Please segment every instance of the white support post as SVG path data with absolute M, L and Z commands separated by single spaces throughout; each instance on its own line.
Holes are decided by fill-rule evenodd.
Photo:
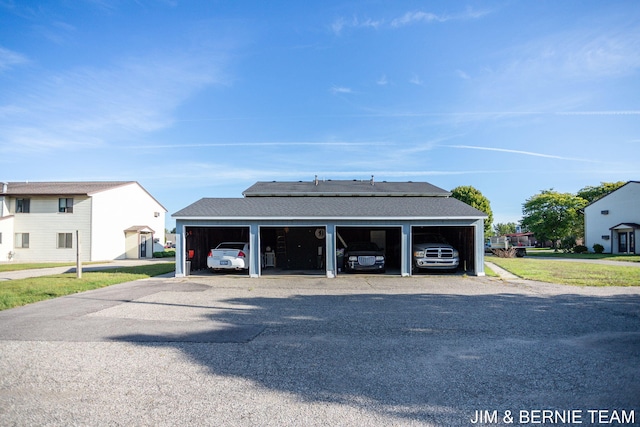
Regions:
M 406 277 L 411 276 L 412 264 L 412 252 L 411 229 L 411 225 L 406 223 L 402 225 L 401 236 L 401 276 Z
M 475 222 L 475 259 L 474 257 L 475 265 L 475 272 L 474 272 L 476 276 L 485 276 L 484 265 L 484 219 L 480 219 Z
M 261 264 L 260 261 L 261 256 L 260 251 L 259 228 L 258 224 L 251 224 L 249 231 L 249 245 L 250 249 L 249 254 L 249 274 L 251 278 L 258 278 L 260 275 Z
M 79 230 L 76 230 L 76 274 L 78 279 L 82 278 L 82 271 L 81 252 L 81 247 Z
M 327 223 L 326 226 L 325 240 L 326 242 L 326 274 L 327 278 L 335 278 L 337 274 L 338 268 L 336 264 L 336 226 L 332 223 Z

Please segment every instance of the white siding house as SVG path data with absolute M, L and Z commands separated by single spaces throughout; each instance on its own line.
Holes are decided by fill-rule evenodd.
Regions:
M 48 182 L 0 184 L 0 261 L 32 262 L 37 261 L 74 261 L 76 257 L 78 232 L 80 238 L 81 260 L 86 261 L 95 261 L 130 258 L 151 258 L 153 254 L 153 240 L 164 242 L 164 225 L 166 209 L 136 182 Z
M 592 251 L 594 243 L 602 245 L 605 253 L 630 253 L 640 254 L 640 247 L 638 247 L 637 239 L 640 232 L 640 181 L 630 181 L 621 187 L 587 206 L 584 210 L 585 216 L 585 245 Z

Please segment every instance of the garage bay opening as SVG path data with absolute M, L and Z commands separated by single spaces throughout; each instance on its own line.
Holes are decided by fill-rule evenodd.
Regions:
M 281 272 L 289 274 L 326 274 L 326 227 L 309 226 L 311 227 L 260 227 L 260 245 L 262 274 L 267 274 Z
M 185 244 L 186 261 L 190 263 L 190 268 L 191 272 L 207 269 L 207 259 L 209 252 L 220 244 L 226 242 L 245 243 L 249 243 L 249 227 L 186 227 Z

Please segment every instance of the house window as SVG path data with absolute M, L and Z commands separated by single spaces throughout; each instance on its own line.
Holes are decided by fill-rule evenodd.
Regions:
M 30 211 L 30 199 L 26 198 L 19 198 L 17 199 L 16 200 L 16 207 L 15 212 L 18 213 L 29 213 Z
M 59 198 L 59 212 L 62 213 L 73 213 L 73 198 Z
M 72 248 L 73 246 L 73 233 L 58 233 L 58 248 Z
M 29 233 L 16 233 L 15 236 L 15 248 L 29 248 Z
M 2 233 L 0 233 L 0 244 L 2 244 Z
M 601 213 L 603 215 L 607 215 L 609 214 L 609 210 L 602 210 Z

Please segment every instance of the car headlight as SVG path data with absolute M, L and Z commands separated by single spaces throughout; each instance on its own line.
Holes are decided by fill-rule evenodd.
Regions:
M 348 260 L 351 261 L 355 261 L 357 260 L 357 256 L 349 256 Z
M 375 260 L 378 261 L 384 261 L 384 256 L 376 256 Z
M 459 257 L 459 252 L 456 250 L 454 250 L 453 253 L 453 257 Z
M 425 252 L 423 251 L 415 251 L 414 253 L 414 257 L 419 258 L 424 258 L 425 254 Z

